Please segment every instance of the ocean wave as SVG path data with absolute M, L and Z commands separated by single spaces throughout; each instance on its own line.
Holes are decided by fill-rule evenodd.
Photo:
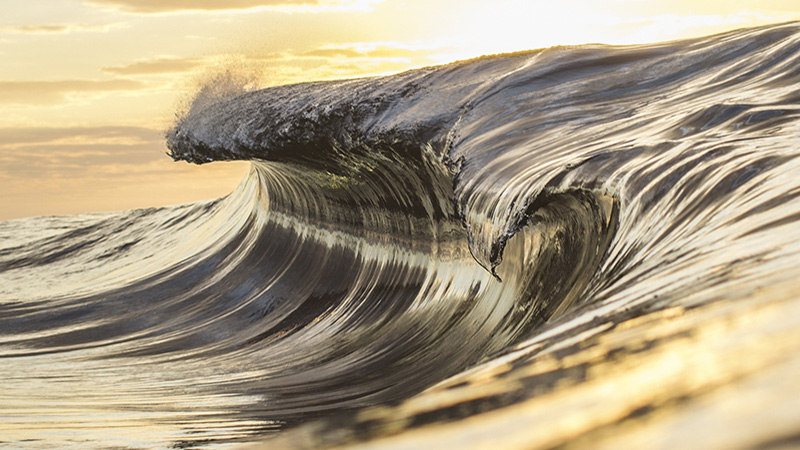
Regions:
M 235 192 L 220 200 L 172 207 L 60 218 L 36 218 L 0 223 L 0 373 L 7 384 L 0 396 L 2 443 L 28 448 L 143 447 L 216 447 L 278 436 L 267 445 L 315 448 L 381 438 L 374 445 L 479 445 L 491 436 L 513 447 L 535 448 L 592 441 L 613 446 L 633 434 L 601 432 L 630 429 L 631 417 L 650 418 L 737 379 L 757 375 L 783 359 L 798 359 L 794 293 L 800 260 L 798 163 L 800 127 L 800 31 L 797 24 L 785 24 L 678 42 L 626 47 L 591 46 L 563 47 L 487 57 L 383 77 L 284 86 L 232 95 L 192 108 L 166 135 L 172 158 L 197 163 L 236 159 L 251 161 L 251 171 Z M 785 413 L 749 437 L 756 444 L 800 425 Z M 532 437 L 528 426 L 551 427 Z M 783 370 L 781 380 L 795 373 L 792 364 Z M 740 343 L 745 331 L 756 343 Z M 789 399 L 770 403 L 792 408 Z

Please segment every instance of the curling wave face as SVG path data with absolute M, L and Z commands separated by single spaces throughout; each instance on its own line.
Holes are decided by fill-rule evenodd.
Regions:
M 598 46 L 559 48 L 490 57 L 386 77 L 277 87 L 240 95 L 189 113 L 166 136 L 173 158 L 199 163 L 236 159 L 252 161 L 252 171 L 235 192 L 221 200 L 166 208 L 60 218 L 34 218 L 0 224 L 0 372 L 5 384 L 0 399 L 1 440 L 23 447 L 106 447 L 220 446 L 267 436 L 289 426 L 338 413 L 348 418 L 307 429 L 301 440 L 273 441 L 273 445 L 337 445 L 433 424 L 448 423 L 521 405 L 567 384 L 589 385 L 598 360 L 656 346 L 668 332 L 647 328 L 632 336 L 630 322 L 654 314 L 734 304 L 707 316 L 713 322 L 741 305 L 788 303 L 800 268 L 799 144 L 800 128 L 800 28 L 790 24 L 666 44 L 617 48 Z M 539 418 L 539 426 L 561 417 L 572 420 L 572 431 L 538 443 L 545 447 L 564 443 L 601 423 L 574 420 L 582 402 L 601 402 L 619 414 L 643 408 L 633 397 L 603 398 L 583 390 L 574 410 Z M 583 363 L 550 370 L 540 366 L 565 352 Z M 650 390 L 652 396 L 690 395 L 664 382 Z M 458 376 L 403 403 L 399 403 L 452 376 Z M 703 321 L 694 318 L 684 328 L 698 328 Z M 370 405 L 399 405 L 376 411 Z

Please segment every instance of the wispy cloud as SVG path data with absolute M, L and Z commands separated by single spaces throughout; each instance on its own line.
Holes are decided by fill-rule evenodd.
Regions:
M 293 56 L 302 57 L 308 57 L 332 59 L 390 59 L 425 60 L 434 51 L 441 50 L 428 47 L 415 47 L 396 42 L 367 42 L 365 43 L 356 43 L 340 46 L 327 46 L 308 51 L 297 53 Z
M 132 76 L 159 72 L 160 68 L 177 71 L 182 69 L 196 73 L 195 80 L 185 80 L 187 85 L 199 85 L 204 90 L 210 90 L 219 85 L 247 85 L 247 90 L 314 80 L 327 80 L 389 74 L 441 62 L 441 54 L 453 50 L 447 46 L 424 46 L 398 42 L 386 41 L 382 42 L 360 42 L 335 45 L 327 44 L 314 48 L 300 48 L 278 52 L 247 54 L 230 54 L 199 58 L 154 58 L 103 70 L 120 75 Z
M 118 66 L 109 66 L 102 69 L 105 72 L 117 75 L 129 76 L 134 75 L 152 75 L 168 73 L 178 73 L 191 71 L 204 64 L 203 60 L 199 58 L 158 57 L 149 59 L 141 60 L 126 65 Z
M 173 163 L 164 153 L 163 130 L 132 126 L 91 126 L 87 127 L 48 127 L 0 128 L 0 176 L 4 196 L 0 196 L 0 220 L 46 214 L 69 214 L 107 210 L 121 210 L 186 202 L 202 198 L 215 198 L 229 193 L 246 172 L 247 167 L 242 165 L 214 164 L 200 168 L 194 165 Z
M 16 127 L 0 128 L 0 148 L 21 147 L 36 145 L 66 144 L 83 143 L 98 143 L 121 142 L 126 144 L 163 141 L 163 132 L 152 128 L 129 126 L 95 126 L 93 127 Z
M 303 81 L 310 78 L 323 80 L 329 79 L 388 74 L 419 67 L 426 66 L 439 62 L 438 54 L 452 50 L 448 47 L 418 46 L 397 42 L 361 42 L 341 45 L 328 45 L 309 50 L 302 50 L 285 53 L 279 57 L 270 56 L 271 60 L 263 62 L 275 69 L 275 74 L 283 78 L 288 82 Z
M 44 81 L 0 81 L 0 104 L 18 104 L 29 105 L 54 104 L 66 101 L 71 94 L 97 94 L 118 91 L 129 91 L 143 89 L 145 84 L 137 81 L 124 79 L 113 79 L 111 80 L 66 80 Z
M 107 32 L 119 24 L 102 24 L 98 25 L 82 24 L 43 24 L 41 25 L 28 25 L 12 26 L 1 28 L 7 32 L 25 34 L 65 34 L 77 32 Z
M 80 176 L 90 173 L 99 165 L 141 164 L 164 158 L 163 132 L 153 129 L 131 126 L 95 126 L 93 127 L 46 127 L 0 128 L 0 174 L 8 178 L 40 178 L 56 174 Z
M 355 10 L 369 10 L 374 4 L 383 2 L 385 0 L 86 0 L 85 3 L 96 6 L 109 7 L 129 12 L 145 14 L 185 12 L 202 12 L 239 11 L 257 9 L 267 9 L 290 12 L 350 11 Z
M 300 53 L 295 56 L 308 57 L 333 58 L 353 58 L 362 57 L 363 55 L 357 51 L 351 48 L 322 48 Z

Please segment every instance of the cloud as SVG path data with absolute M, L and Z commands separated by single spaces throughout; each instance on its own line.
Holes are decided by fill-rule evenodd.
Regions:
M 258 82 L 254 83 L 257 88 L 315 80 L 327 80 L 390 74 L 442 62 L 441 54 L 453 51 L 453 47 L 445 45 L 436 46 L 390 41 L 360 42 L 334 45 L 330 44 L 313 48 L 301 48 L 274 53 L 235 55 L 227 59 L 238 62 L 233 68 L 233 72 L 237 73 L 241 71 L 254 74 Z M 224 58 L 220 67 L 226 67 Z
M 50 127 L 0 128 L 0 177 L 4 194 L 0 196 L 0 220 L 30 216 L 116 210 L 164 205 L 219 197 L 229 193 L 248 170 L 248 165 L 214 164 L 201 167 L 188 164 L 177 164 L 165 155 L 163 130 L 132 126 L 92 126 L 88 127 Z
M 301 81 L 305 78 L 324 79 L 346 78 L 393 73 L 413 68 L 427 66 L 437 61 L 436 54 L 447 49 L 442 47 L 426 47 L 409 45 L 397 42 L 363 42 L 336 46 L 325 46 L 311 50 L 286 53 L 275 65 L 295 68 L 294 72 L 299 72 L 300 76 L 295 75 L 293 81 Z M 285 76 L 292 76 L 292 71 L 284 72 Z
M 70 94 L 93 94 L 116 91 L 127 91 L 143 89 L 145 85 L 141 82 L 124 79 L 113 79 L 111 80 L 66 80 L 44 81 L 0 81 L 0 104 L 24 104 L 28 105 L 55 104 L 66 100 Z
M 146 144 L 126 145 L 98 144 L 82 144 L 80 145 L 47 145 L 28 148 L 23 152 L 12 152 L 3 154 L 0 158 L 0 173 L 6 178 L 18 178 L 39 179 L 47 177 L 73 177 L 96 176 L 97 168 L 103 166 L 134 166 L 156 161 L 170 162 L 159 145 Z
M 32 127 L 0 128 L 0 148 L 16 148 L 34 145 L 48 145 L 78 143 L 104 143 L 113 142 L 131 144 L 147 142 L 163 142 L 163 131 L 143 127 L 127 126 L 96 126 L 94 127 Z
M 46 127 L 0 128 L 0 175 L 7 179 L 77 178 L 88 176 L 97 176 L 97 172 L 108 166 L 136 166 L 159 160 L 167 161 L 162 131 L 143 127 L 127 126 L 97 126 L 93 127 Z
M 343 48 L 322 48 L 309 51 L 298 54 L 297 56 L 306 57 L 335 58 L 356 58 L 363 57 L 363 54 L 351 48 Z
M 38 127 L 0 128 L 0 174 L 8 178 L 37 178 L 59 176 L 74 176 L 78 177 L 90 174 L 100 166 L 142 164 L 163 159 L 166 162 L 163 131 L 143 127 L 129 126 L 95 126 L 93 127 Z
M 109 66 L 102 69 L 105 72 L 117 75 L 129 76 L 134 75 L 152 75 L 166 73 L 190 72 L 205 63 L 202 59 L 193 58 L 159 57 L 150 59 L 142 60 L 127 65 L 119 66 Z
M 31 34 L 64 34 L 76 32 L 107 32 L 118 24 L 103 24 L 99 25 L 79 24 L 46 24 L 44 25 L 27 25 L 4 27 L 3 30 L 14 33 Z
M 163 13 L 188 12 L 238 11 L 256 9 L 268 9 L 292 12 L 305 12 L 347 10 L 369 10 L 372 5 L 385 0 L 86 0 L 85 3 L 97 6 L 109 7 L 129 12 L 146 14 Z
M 383 59 L 426 60 L 435 51 L 441 51 L 441 48 L 421 47 L 416 47 L 407 45 L 397 42 L 368 42 L 364 43 L 356 43 L 340 46 L 328 46 L 304 52 L 293 54 L 297 57 L 304 57 L 321 58 L 341 60 L 342 59 Z

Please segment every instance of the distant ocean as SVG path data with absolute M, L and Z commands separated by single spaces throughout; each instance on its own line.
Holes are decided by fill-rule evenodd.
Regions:
M 0 223 L 0 449 L 222 449 L 260 442 L 256 448 L 313 448 L 363 445 L 367 448 L 789 448 L 800 440 L 800 24 L 791 23 L 667 43 L 620 47 L 597 45 L 561 47 L 491 56 L 383 77 L 282 86 L 199 102 L 165 136 L 172 158 L 200 164 L 223 160 L 250 160 L 251 171 L 232 194 L 217 200 L 168 207 L 62 217 L 38 217 Z

